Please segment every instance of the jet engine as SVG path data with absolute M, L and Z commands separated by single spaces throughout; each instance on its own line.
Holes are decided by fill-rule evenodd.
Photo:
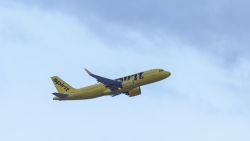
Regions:
M 141 90 L 140 87 L 136 87 L 136 88 L 130 90 L 125 94 L 131 97 L 136 96 L 141 94 Z

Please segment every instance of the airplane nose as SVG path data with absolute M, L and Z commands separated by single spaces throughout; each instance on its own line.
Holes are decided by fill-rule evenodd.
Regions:
M 170 72 L 166 71 L 165 70 L 164 75 L 166 78 L 170 76 L 172 74 Z

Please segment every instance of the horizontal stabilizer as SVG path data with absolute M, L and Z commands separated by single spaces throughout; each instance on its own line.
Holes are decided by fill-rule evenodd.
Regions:
M 51 93 L 54 95 L 60 98 L 64 98 L 70 96 L 68 94 L 56 93 Z

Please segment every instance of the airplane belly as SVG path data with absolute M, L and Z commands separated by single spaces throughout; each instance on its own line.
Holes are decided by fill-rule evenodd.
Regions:
M 100 87 L 100 88 L 88 90 L 85 90 L 78 94 L 74 95 L 74 99 L 89 99 L 98 97 L 106 95 L 107 94 L 104 94 L 105 87 L 104 89 L 104 87 Z

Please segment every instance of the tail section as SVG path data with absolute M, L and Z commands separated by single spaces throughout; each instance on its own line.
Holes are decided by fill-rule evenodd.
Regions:
M 57 76 L 53 76 L 55 77 L 51 77 L 52 81 L 53 81 L 54 85 L 56 88 L 58 92 L 58 93 L 65 94 L 70 94 L 74 93 L 76 89 L 71 86 L 64 81 L 60 78 Z

